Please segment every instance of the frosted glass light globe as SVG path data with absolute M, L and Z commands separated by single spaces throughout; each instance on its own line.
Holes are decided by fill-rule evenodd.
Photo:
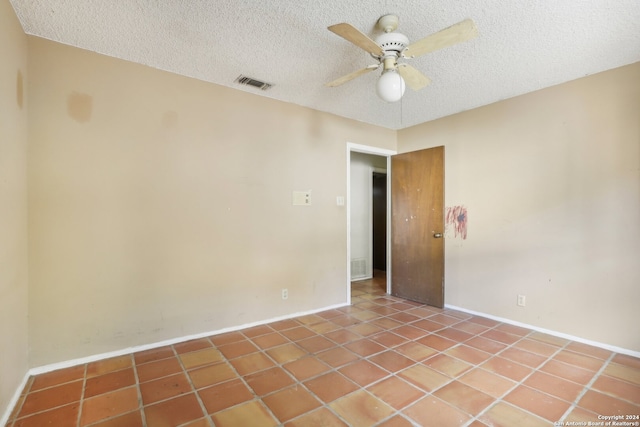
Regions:
M 383 100 L 390 103 L 399 101 L 402 97 L 405 91 L 405 83 L 403 78 L 394 70 L 389 70 L 384 72 L 377 81 L 376 90 L 378 96 Z

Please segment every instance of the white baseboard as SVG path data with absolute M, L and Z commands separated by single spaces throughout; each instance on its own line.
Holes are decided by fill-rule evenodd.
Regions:
M 89 356 L 32 368 L 26 373 L 20 385 L 14 394 L 0 420 L 0 426 L 5 425 L 30 376 L 36 375 L 101 360 L 179 343 L 187 341 L 239 330 L 274 322 L 317 313 L 350 305 L 349 303 L 341 303 L 317 309 L 285 315 L 269 319 L 207 332 L 189 335 L 153 343 L 141 345 Z M 484 313 L 451 305 L 445 304 L 446 308 L 484 317 L 504 323 L 526 328 L 550 335 L 586 344 L 605 349 L 618 353 L 640 358 L 640 352 L 589 340 L 563 333 Z
M 161 347 L 220 334 L 244 329 L 275 322 L 317 313 L 320 312 L 343 307 L 350 304 L 345 303 L 341 303 L 317 309 L 301 312 L 286 315 L 259 321 L 221 329 L 217 330 L 188 335 L 153 343 L 130 347 L 110 352 L 98 354 L 57 363 L 42 366 L 30 369 L 29 374 L 36 375 L 92 362 L 105 359 Z
M 21 384 L 16 391 L 4 413 L 0 418 L 0 426 L 4 426 L 7 422 L 9 417 L 23 390 L 30 376 L 37 375 L 57 370 L 133 353 L 161 347 L 187 341 L 235 331 L 275 322 L 317 313 L 320 312 L 339 308 L 350 305 L 349 303 L 341 303 L 317 309 L 295 313 L 259 321 L 212 331 L 189 335 L 152 343 L 135 346 L 113 351 L 65 361 L 32 368 L 27 372 Z
M 22 381 L 14 393 L 8 404 L 8 405 L 4 412 L 0 418 L 0 426 L 5 426 L 13 410 L 19 399 L 21 394 L 24 389 L 31 374 L 29 370 L 24 376 Z
M 445 308 L 459 311 L 487 318 L 501 322 L 533 330 L 550 335 L 566 339 L 601 348 L 614 352 L 640 358 L 640 352 L 590 340 L 551 330 L 504 318 L 481 312 L 471 310 L 447 304 L 445 304 Z

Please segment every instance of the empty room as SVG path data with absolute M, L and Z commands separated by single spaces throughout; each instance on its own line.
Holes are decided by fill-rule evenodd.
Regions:
M 640 425 L 640 2 L 585 0 L 523 2 L 369 1 L 286 2 L 245 0 L 230 2 L 0 0 L 0 427 L 403 426 L 461 426 Z

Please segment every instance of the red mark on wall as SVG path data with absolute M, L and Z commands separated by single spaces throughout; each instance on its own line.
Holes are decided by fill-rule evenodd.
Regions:
M 451 227 L 454 231 L 454 238 L 459 236 L 463 239 L 467 239 L 467 228 L 468 214 L 466 208 L 463 206 L 454 206 L 452 207 L 447 207 L 445 221 L 447 228 Z

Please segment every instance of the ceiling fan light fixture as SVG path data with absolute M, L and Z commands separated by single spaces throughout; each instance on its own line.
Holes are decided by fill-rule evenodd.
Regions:
M 382 74 L 378 80 L 376 86 L 377 95 L 383 100 L 390 103 L 396 102 L 400 100 L 404 94 L 406 87 L 404 80 L 395 69 L 386 69 Z
M 368 72 L 383 66 L 383 71 L 376 84 L 376 91 L 379 97 L 389 103 L 400 101 L 405 91 L 405 81 L 413 91 L 417 91 L 429 85 L 431 80 L 417 69 L 406 63 L 398 63 L 398 59 L 409 59 L 435 51 L 476 37 L 478 33 L 475 23 L 471 19 L 467 19 L 410 44 L 409 39 L 403 34 L 395 32 L 399 20 L 397 15 L 385 15 L 378 19 L 378 25 L 384 32 L 374 41 L 355 27 L 347 23 L 341 23 L 330 26 L 329 30 L 367 52 L 378 61 L 378 64 L 353 72 L 326 84 L 329 88 L 341 85 Z

